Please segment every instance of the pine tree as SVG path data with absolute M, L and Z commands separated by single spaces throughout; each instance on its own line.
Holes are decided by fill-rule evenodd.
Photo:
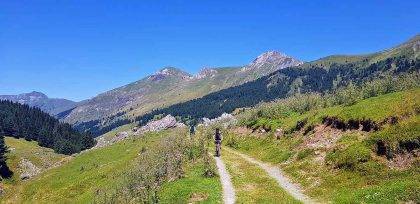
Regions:
M 0 135 L 0 174 L 1 178 L 10 178 L 12 175 L 13 174 L 9 168 L 6 163 L 6 155 L 5 155 L 8 151 L 7 147 L 5 144 L 4 140 L 4 136 Z M 1 131 L 0 129 L 0 134 L 2 134 Z

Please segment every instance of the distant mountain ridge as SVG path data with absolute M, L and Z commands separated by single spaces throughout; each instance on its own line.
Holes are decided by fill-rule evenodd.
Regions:
M 34 91 L 33 92 L 20 94 L 16 95 L 0 95 L 0 100 L 7 100 L 20 103 L 21 104 L 25 104 L 30 106 L 39 108 L 43 111 L 53 116 L 57 115 L 57 114 L 62 112 L 73 108 L 77 106 L 77 102 L 71 101 L 72 100 L 54 98 L 50 98 L 43 93 Z
M 193 75 L 174 67 L 164 67 L 155 73 L 140 80 L 118 88 L 103 93 L 79 105 L 70 111 L 60 114 L 61 119 L 66 122 L 73 124 L 95 120 L 101 120 L 101 123 L 106 123 L 114 118 L 106 118 L 113 115 L 123 113 L 128 118 L 132 118 L 150 111 L 154 109 L 165 107 L 178 103 L 201 97 L 210 93 L 251 81 L 280 69 L 292 66 L 296 66 L 302 64 L 303 62 L 279 52 L 271 51 L 259 56 L 248 65 L 240 67 L 210 68 L 203 68 L 197 75 Z

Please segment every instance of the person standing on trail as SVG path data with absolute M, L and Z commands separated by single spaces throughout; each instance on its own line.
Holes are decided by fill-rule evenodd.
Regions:
M 216 128 L 215 137 L 216 153 L 216 157 L 220 157 L 221 153 L 221 145 L 222 137 L 220 131 L 220 129 L 218 128 Z

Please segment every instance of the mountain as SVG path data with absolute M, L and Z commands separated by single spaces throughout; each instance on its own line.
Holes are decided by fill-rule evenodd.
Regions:
M 44 94 L 40 92 L 33 91 L 33 92 L 16 95 L 0 95 L 0 100 L 7 100 L 20 103 L 22 104 L 26 104 L 32 107 L 36 107 L 41 109 L 41 110 L 54 116 L 57 114 L 75 107 L 77 103 L 73 101 L 65 99 L 51 98 L 49 98 Z
M 287 67 L 278 66 L 288 64 L 289 59 L 282 58 L 280 53 L 268 52 L 258 57 L 250 64 L 244 67 L 234 68 L 205 69 L 195 76 L 185 75 L 176 75 L 178 80 L 176 84 L 172 83 L 163 83 L 170 86 L 156 88 L 160 90 L 143 98 L 149 100 L 143 100 L 127 109 L 123 109 L 109 114 L 108 118 L 104 119 L 92 118 L 84 122 L 77 121 L 76 128 L 83 130 L 90 130 L 96 135 L 110 130 L 121 125 L 134 121 L 145 122 L 160 114 L 168 114 L 181 117 L 185 120 L 192 119 L 197 120 L 203 117 L 214 118 L 225 112 L 229 112 L 241 107 L 249 107 L 264 101 L 269 101 L 289 96 L 298 93 L 331 91 L 351 83 L 360 83 L 382 77 L 398 75 L 420 70 L 419 51 L 420 37 L 416 36 L 405 43 L 393 48 L 372 54 L 362 55 L 336 55 L 330 56 L 306 63 L 296 62 L 297 66 Z M 88 107 L 89 110 L 96 111 L 98 107 Z M 276 67 L 277 71 L 270 73 L 272 67 Z M 277 59 L 283 59 L 283 63 L 279 63 Z M 166 80 L 160 80 L 160 85 Z M 121 93 L 121 88 L 116 92 Z
M 164 107 L 204 96 L 210 93 L 251 81 L 275 71 L 288 67 L 302 64 L 302 62 L 279 52 L 270 51 L 261 55 L 248 65 L 241 67 L 209 68 L 204 68 L 196 75 L 192 75 L 174 67 L 166 67 L 153 74 L 133 83 L 115 89 L 101 94 L 89 100 L 70 111 L 60 114 L 61 120 L 74 124 L 79 124 L 85 122 L 98 120 L 102 123 L 106 123 L 115 119 L 115 115 L 127 118 L 133 118 L 155 109 Z
M 419 51 L 420 37 L 417 36 L 406 43 L 394 48 L 373 54 L 353 56 L 338 55 L 327 57 L 311 62 L 306 63 L 299 66 L 285 68 L 268 75 L 246 83 L 211 93 L 203 97 L 165 107 L 137 117 L 135 121 L 142 123 L 149 121 L 156 115 L 164 114 L 162 115 L 170 114 L 174 116 L 178 116 L 186 120 L 198 120 L 204 117 L 211 118 L 217 117 L 226 112 L 232 112 L 237 108 L 246 107 L 250 107 L 264 101 L 270 101 L 300 93 L 332 91 L 352 83 L 360 84 L 377 78 L 392 77 L 400 76 L 404 74 L 414 74 L 414 79 L 419 74 L 420 68 Z M 100 134 L 128 121 L 119 121 L 119 123 L 112 124 L 107 127 L 92 126 L 92 124 L 85 124 L 82 129 L 89 129 Z

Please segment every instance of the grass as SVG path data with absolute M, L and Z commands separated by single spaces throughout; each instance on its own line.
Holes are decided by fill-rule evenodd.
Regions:
M 100 136 L 100 138 L 104 138 L 107 142 L 108 141 L 115 137 L 117 133 L 125 131 L 127 132 L 131 131 L 132 128 L 136 126 L 136 124 L 132 123 L 128 124 L 127 124 L 116 128 Z
M 125 182 L 124 175 L 133 168 L 140 152 L 148 148 L 152 148 L 165 138 L 177 132 L 169 130 L 156 133 L 149 133 L 141 137 L 127 139 L 106 147 L 95 149 L 70 157 L 63 155 L 56 154 L 50 149 L 39 147 L 35 142 L 31 142 L 10 138 L 6 138 L 6 143 L 11 147 L 16 148 L 10 154 L 8 162 L 14 171 L 21 155 L 29 158 L 34 164 L 42 166 L 46 161 L 59 161 L 64 158 L 68 158 L 68 161 L 62 165 L 45 171 L 36 177 L 22 183 L 18 178 L 6 180 L 6 194 L 0 202 L 5 203 L 91 203 L 95 201 L 99 193 L 112 189 Z M 202 201 L 202 203 L 221 203 L 221 186 L 218 177 L 207 178 L 203 176 L 204 169 L 204 165 L 201 158 L 193 162 L 185 164 L 185 176 L 177 180 L 165 183 L 159 193 L 159 197 L 162 203 L 186 203 L 192 201 Z M 106 137 L 115 135 L 115 132 L 105 135 Z M 121 128 L 131 128 L 129 126 Z
M 420 175 L 419 160 L 410 166 L 403 169 L 395 169 L 388 167 L 386 158 L 375 155 L 375 143 L 380 140 L 384 141 L 395 149 L 403 142 L 419 140 L 420 130 L 418 125 L 420 118 L 418 114 L 420 89 L 393 93 L 358 101 L 355 105 L 346 106 L 338 106 L 312 111 L 282 119 L 280 128 L 286 129 L 296 126 L 296 122 L 306 118 L 308 122 L 306 126 L 320 124 L 323 117 L 336 117 L 344 121 L 352 119 L 369 119 L 378 123 L 392 116 L 400 118 L 397 124 L 393 125 L 389 124 L 383 126 L 381 130 L 374 132 L 360 134 L 355 132 L 342 133 L 342 136 L 331 149 L 313 149 L 301 147 L 301 143 L 312 134 L 304 135 L 300 132 L 285 135 L 279 140 L 274 139 L 271 133 L 255 135 L 236 135 L 232 133 L 226 134 L 226 139 L 230 146 L 260 160 L 280 166 L 294 181 L 302 185 L 306 193 L 320 201 L 338 203 L 397 203 L 401 201 L 411 201 L 418 202 L 420 198 Z M 324 152 L 327 156 L 325 161 L 316 159 L 320 152 Z
M 46 203 L 68 202 L 75 203 L 86 203 L 92 201 L 97 190 L 110 186 L 118 179 L 118 175 L 126 170 L 137 155 L 141 148 L 155 142 L 161 138 L 165 134 L 150 134 L 142 138 L 132 139 L 123 141 L 115 144 L 108 147 L 97 149 L 80 154 L 64 165 L 50 170 L 43 173 L 38 177 L 26 182 L 20 184 L 16 189 L 20 190 L 17 192 L 13 192 L 15 196 L 6 197 L 4 202 L 9 203 L 35 202 Z
M 15 188 L 23 182 L 20 179 L 20 170 L 18 166 L 20 161 L 24 158 L 28 160 L 43 171 L 47 169 L 51 168 L 58 162 L 64 162 L 68 156 L 60 154 L 55 153 L 52 149 L 39 146 L 36 141 L 27 141 L 23 139 L 18 139 L 11 137 L 5 137 L 5 142 L 8 147 L 10 151 L 7 154 L 7 163 L 9 167 L 14 173 L 12 178 L 4 180 L 2 183 L 6 193 L 7 194 L 3 196 L 13 196 L 17 188 Z
M 408 142 L 412 142 L 420 140 L 420 115 L 417 115 L 406 120 L 402 121 L 395 125 L 388 125 L 384 127 L 384 129 L 375 133 L 370 137 L 369 142 L 370 144 L 374 144 L 379 141 L 382 141 L 388 145 L 394 152 L 399 150 L 399 143 L 403 142 L 407 143 Z
M 246 161 L 237 155 L 229 152 L 230 151 L 224 151 L 222 154 L 223 161 L 225 162 L 229 173 L 230 173 L 235 190 L 236 195 L 237 199 L 237 203 L 300 203 L 296 200 L 280 187 L 278 185 L 275 180 L 270 177 L 266 172 L 257 166 Z
M 8 159 L 7 161 L 8 165 L 13 171 L 17 171 L 17 166 L 20 160 L 24 158 L 32 162 L 36 166 L 42 169 L 46 169 L 52 167 L 56 162 L 60 162 L 64 158 L 68 156 L 61 154 L 55 153 L 52 149 L 39 146 L 36 141 L 27 141 L 23 139 L 18 139 L 11 137 L 5 137 L 5 142 L 8 147 L 10 151 L 7 155 Z
M 325 117 L 335 117 L 346 122 L 351 119 L 356 120 L 362 120 L 369 119 L 378 123 L 383 121 L 383 120 L 392 116 L 402 116 L 411 115 L 420 110 L 420 88 L 410 90 L 386 94 L 362 100 L 353 105 L 349 106 L 342 105 L 319 109 L 317 110 L 312 110 L 302 114 L 294 113 L 288 113 L 287 117 L 278 118 L 274 119 L 258 118 L 255 123 L 253 128 L 262 127 L 271 127 L 267 129 L 273 130 L 277 128 L 281 128 L 287 132 L 292 132 L 300 120 L 301 121 L 306 121 L 304 128 L 320 124 Z M 274 106 L 270 109 L 275 112 L 276 107 Z
M 162 203 L 222 203 L 222 188 L 218 177 L 207 178 L 203 176 L 204 166 L 200 163 L 189 164 L 186 168 L 187 173 L 184 178 L 164 184 L 159 194 L 161 204 Z

